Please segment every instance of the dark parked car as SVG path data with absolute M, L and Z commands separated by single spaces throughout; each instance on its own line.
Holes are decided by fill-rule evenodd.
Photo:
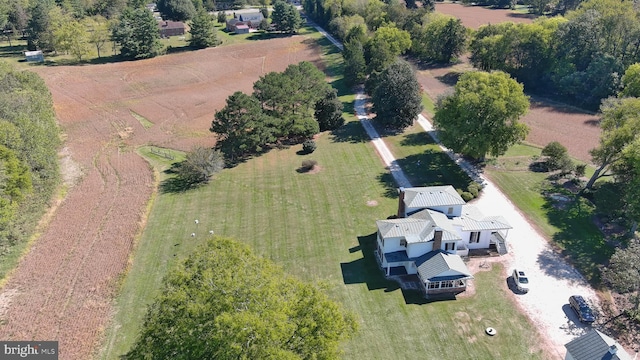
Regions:
M 583 297 L 579 295 L 574 295 L 569 297 L 569 304 L 571 308 L 575 311 L 579 318 L 581 322 L 586 323 L 593 323 L 595 320 L 592 310 Z

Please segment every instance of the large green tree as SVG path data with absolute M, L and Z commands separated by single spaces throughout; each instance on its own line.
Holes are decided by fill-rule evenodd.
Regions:
M 247 95 L 238 91 L 227 98 L 225 107 L 217 112 L 210 128 L 210 131 L 216 134 L 216 149 L 218 149 L 232 162 L 245 155 L 262 151 L 264 145 L 275 141 L 274 132 L 274 120 L 263 112 L 260 103 L 255 97 Z
M 211 238 L 165 277 L 162 291 L 150 306 L 137 341 L 124 359 L 216 359 L 220 360 L 255 359 L 338 359 L 340 341 L 349 338 L 357 328 L 354 318 L 320 289 L 286 274 L 282 269 L 270 261 L 254 255 L 248 246 L 231 239 Z
M 365 55 L 369 72 L 380 72 L 396 60 L 397 56 L 401 55 L 411 47 L 411 39 L 410 34 L 406 31 L 399 29 L 394 25 L 388 25 L 378 28 L 371 39 L 366 43 Z
M 343 125 L 345 120 L 342 116 L 343 104 L 338 97 L 336 88 L 328 88 L 326 94 L 317 101 L 315 105 L 315 117 L 319 125 L 320 131 L 333 130 L 338 128 Z
M 163 18 L 165 19 L 177 21 L 184 21 L 191 20 L 196 14 L 196 9 L 192 0 L 159 0 L 156 2 L 158 11 L 162 14 Z
M 585 187 L 585 191 L 591 189 L 595 182 L 602 177 L 614 175 L 609 171 L 611 166 L 622 157 L 624 149 L 636 139 L 640 133 L 640 98 L 624 98 L 622 99 L 610 98 L 603 102 L 601 109 L 602 118 L 600 124 L 602 131 L 599 146 L 591 150 L 592 160 L 598 166 Z
M 620 97 L 640 97 L 640 63 L 634 63 L 627 68 L 622 78 L 622 89 L 619 94 Z
M 195 17 L 194 17 L 190 27 L 190 31 L 191 37 L 189 41 L 191 47 L 200 49 L 218 45 L 217 34 L 213 19 L 204 9 L 200 9 Z
M 63 23 L 53 32 L 56 50 L 72 54 L 79 62 L 86 55 L 89 53 L 90 44 L 89 41 L 89 34 L 84 24 L 75 20 L 71 20 Z
M 447 63 L 456 59 L 462 54 L 466 47 L 467 35 L 467 30 L 462 24 L 461 20 L 448 16 L 437 13 L 434 13 L 427 16 L 427 22 L 421 27 L 415 27 L 412 33 L 412 52 L 423 60 L 443 63 Z
M 145 8 L 140 8 L 134 9 L 128 8 L 123 11 L 120 17 L 118 23 L 114 25 L 112 32 L 112 38 L 120 47 L 120 52 L 123 57 L 130 59 L 152 58 L 160 54 L 162 46 L 159 40 L 158 24 L 152 13 Z
M 615 181 L 621 190 L 619 194 L 621 198 L 622 206 L 620 210 L 631 223 L 631 235 L 636 232 L 640 218 L 640 136 L 635 139 L 622 150 L 621 157 L 613 163 L 611 171 L 615 174 Z
M 302 20 L 298 11 L 294 5 L 279 0 L 274 3 L 274 7 L 273 11 L 271 15 L 272 21 L 272 25 L 279 31 L 289 33 L 295 33 L 302 25 Z
M 19 203 L 22 201 L 26 194 L 32 191 L 32 185 L 31 174 L 26 164 L 19 160 L 15 152 L 7 147 L 0 145 L 0 230 L 4 229 L 8 223 L 12 220 Z
M 396 62 L 388 66 L 379 76 L 376 87 L 372 94 L 373 112 L 376 113 L 376 120 L 388 127 L 397 129 L 401 129 L 411 125 L 422 110 L 422 94 L 421 89 L 414 72 L 410 64 L 402 60 L 397 60 Z
M 485 155 L 499 156 L 504 154 L 510 146 L 524 139 L 528 132 L 528 127 L 517 120 L 526 113 L 529 107 L 528 97 L 523 93 L 523 86 L 503 72 L 496 72 L 490 73 L 477 71 L 466 73 L 460 77 L 453 94 L 439 101 L 434 118 L 434 125 L 438 130 L 440 139 L 444 145 L 450 148 L 455 152 L 464 154 L 477 159 L 484 159 Z

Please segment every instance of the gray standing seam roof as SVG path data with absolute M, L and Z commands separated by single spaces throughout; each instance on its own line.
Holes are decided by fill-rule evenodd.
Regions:
M 426 208 L 438 206 L 458 205 L 462 205 L 466 203 L 451 185 L 445 186 L 417 187 L 404 189 L 404 201 L 407 208 Z
M 415 261 L 416 265 L 418 268 L 418 272 L 423 281 L 436 281 L 457 279 L 464 278 L 473 278 L 469 270 L 463 262 L 461 257 L 457 255 L 452 255 L 440 250 L 435 250 L 418 257 Z M 453 270 L 459 273 L 459 275 L 442 277 L 438 275 L 450 270 Z
M 568 353 L 570 353 L 574 360 L 631 360 L 632 358 L 615 340 L 597 330 L 592 330 L 592 331 L 573 340 L 565 345 Z M 616 354 L 611 354 L 609 351 L 611 345 L 615 345 L 617 348 Z

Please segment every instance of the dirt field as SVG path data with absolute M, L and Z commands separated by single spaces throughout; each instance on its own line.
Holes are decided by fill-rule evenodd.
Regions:
M 436 3 L 435 6 L 436 11 L 454 16 L 461 19 L 465 26 L 474 29 L 478 29 L 481 25 L 490 24 L 495 24 L 508 21 L 515 22 L 523 22 L 528 23 L 532 22 L 535 17 L 528 14 L 517 13 L 507 9 L 490 9 L 477 6 L 464 6 L 460 4 L 446 3 Z
M 304 60 L 318 61 L 320 53 L 302 35 L 219 48 L 190 52 L 141 61 L 89 66 L 34 68 L 45 80 L 53 96 L 56 113 L 66 138 L 64 165 L 66 174 L 78 174 L 67 178 L 73 185 L 44 232 L 20 264 L 7 284 L 0 293 L 0 338 L 7 340 L 58 340 L 60 344 L 60 359 L 89 359 L 108 320 L 114 291 L 125 268 L 137 234 L 144 224 L 145 208 L 154 187 L 153 176 L 147 163 L 133 151 L 136 146 L 148 143 L 187 150 L 195 144 L 212 145 L 214 140 L 208 130 L 215 111 L 224 106 L 225 99 L 235 91 L 251 92 L 253 82 L 266 72 L 283 70 L 290 64 Z M 151 123 L 140 121 L 142 116 Z
M 525 141 L 540 146 L 544 146 L 552 141 L 557 141 L 564 145 L 572 156 L 586 162 L 592 161 L 588 151 L 598 145 L 600 130 L 597 116 L 544 99 L 532 98 L 530 110 L 521 120 L 530 127 L 530 132 Z M 532 22 L 531 18 L 526 15 L 517 14 L 507 10 L 496 10 L 473 6 L 466 7 L 459 4 L 448 4 L 436 3 L 436 11 L 452 15 L 460 18 L 465 26 L 476 29 L 481 25 L 490 23 L 494 24 L 505 21 L 522 22 Z M 418 70 L 418 79 L 426 92 L 434 99 L 452 89 L 458 74 L 471 69 L 467 59 L 463 58 L 461 63 L 452 66 L 423 69 Z

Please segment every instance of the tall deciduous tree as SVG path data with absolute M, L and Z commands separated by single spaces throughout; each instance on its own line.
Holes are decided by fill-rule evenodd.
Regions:
M 197 14 L 193 19 L 190 30 L 191 37 L 189 41 L 191 47 L 198 48 L 204 48 L 218 45 L 216 30 L 212 17 L 203 9 L 199 9 Z
M 106 19 L 101 16 L 96 16 L 84 19 L 84 23 L 89 33 L 89 42 L 95 46 L 99 59 L 101 56 L 101 52 L 105 45 L 110 39 L 111 34 L 109 30 L 109 23 Z
M 85 26 L 81 22 L 74 20 L 63 22 L 54 32 L 54 37 L 56 46 L 56 50 L 71 54 L 78 60 L 82 60 L 83 57 L 89 53 L 89 35 Z
M 622 203 L 622 212 L 631 222 L 631 232 L 632 236 L 636 232 L 640 219 L 640 137 L 636 137 L 636 139 L 625 147 L 622 152 L 620 159 L 612 164 L 612 171 L 615 175 L 615 181 L 622 190 L 619 193 Z
M 387 126 L 392 128 L 401 129 L 411 125 L 422 109 L 422 97 L 420 86 L 413 70 L 407 62 L 402 60 L 398 60 L 390 65 L 381 73 L 377 83 L 378 84 L 372 94 L 373 112 L 376 113 L 376 120 Z
M 471 156 L 477 159 L 483 159 L 487 155 L 499 156 L 505 153 L 510 146 L 524 139 L 528 132 L 528 127 L 517 120 L 526 113 L 529 107 L 528 97 L 524 95 L 522 85 L 509 77 L 507 73 L 499 72 L 490 73 L 484 72 L 469 72 L 462 75 L 455 87 L 455 93 L 439 101 L 434 118 L 434 125 L 439 131 L 439 136 L 443 144 L 456 152 Z
M 302 25 L 302 20 L 298 11 L 294 5 L 287 3 L 283 1 L 276 1 L 274 4 L 274 9 L 271 15 L 272 20 L 272 24 L 276 29 L 276 30 L 288 33 L 295 33 Z
M 366 61 L 370 72 L 380 72 L 396 60 L 396 57 L 402 54 L 411 47 L 411 39 L 410 34 L 406 31 L 399 29 L 394 25 L 389 25 L 378 28 L 371 39 L 367 43 L 365 54 Z
M 585 190 L 591 189 L 595 182 L 602 177 L 612 175 L 609 171 L 612 164 L 621 158 L 624 148 L 635 140 L 640 132 L 640 98 L 625 98 L 621 99 L 609 98 L 601 106 L 602 119 L 600 125 L 602 130 L 599 146 L 591 151 L 593 162 L 599 166 L 585 186 Z
M 462 24 L 461 20 L 448 16 L 437 13 L 432 13 L 427 18 L 427 22 L 421 27 L 416 27 L 412 37 L 412 51 L 418 55 L 422 60 L 447 63 L 455 59 L 462 54 L 466 46 L 467 34 L 466 28 Z
M 157 4 L 158 11 L 162 14 L 163 18 L 176 21 L 184 21 L 191 20 L 196 14 L 196 9 L 192 1 L 193 0 L 158 0 L 156 4 Z
M 358 326 L 354 318 L 318 288 L 287 275 L 277 266 L 270 261 L 254 255 L 248 246 L 231 239 L 211 238 L 165 278 L 162 291 L 150 307 L 137 341 L 125 359 L 255 359 L 333 359 L 338 357 L 340 341 L 351 336 Z
M 118 23 L 114 25 L 112 32 L 113 39 L 120 47 L 121 56 L 130 59 L 150 58 L 159 55 L 162 46 L 159 40 L 158 24 L 152 13 L 145 8 L 134 9 L 128 8 L 123 11 Z
M 245 155 L 262 151 L 262 147 L 266 144 L 275 141 L 273 126 L 273 119 L 263 113 L 260 103 L 255 97 L 247 95 L 238 91 L 227 98 L 225 107 L 217 112 L 211 126 L 210 131 L 216 134 L 216 149 L 218 149 L 232 162 Z
M 622 89 L 619 95 L 621 97 L 640 97 L 640 63 L 634 63 L 627 68 L 622 78 Z

